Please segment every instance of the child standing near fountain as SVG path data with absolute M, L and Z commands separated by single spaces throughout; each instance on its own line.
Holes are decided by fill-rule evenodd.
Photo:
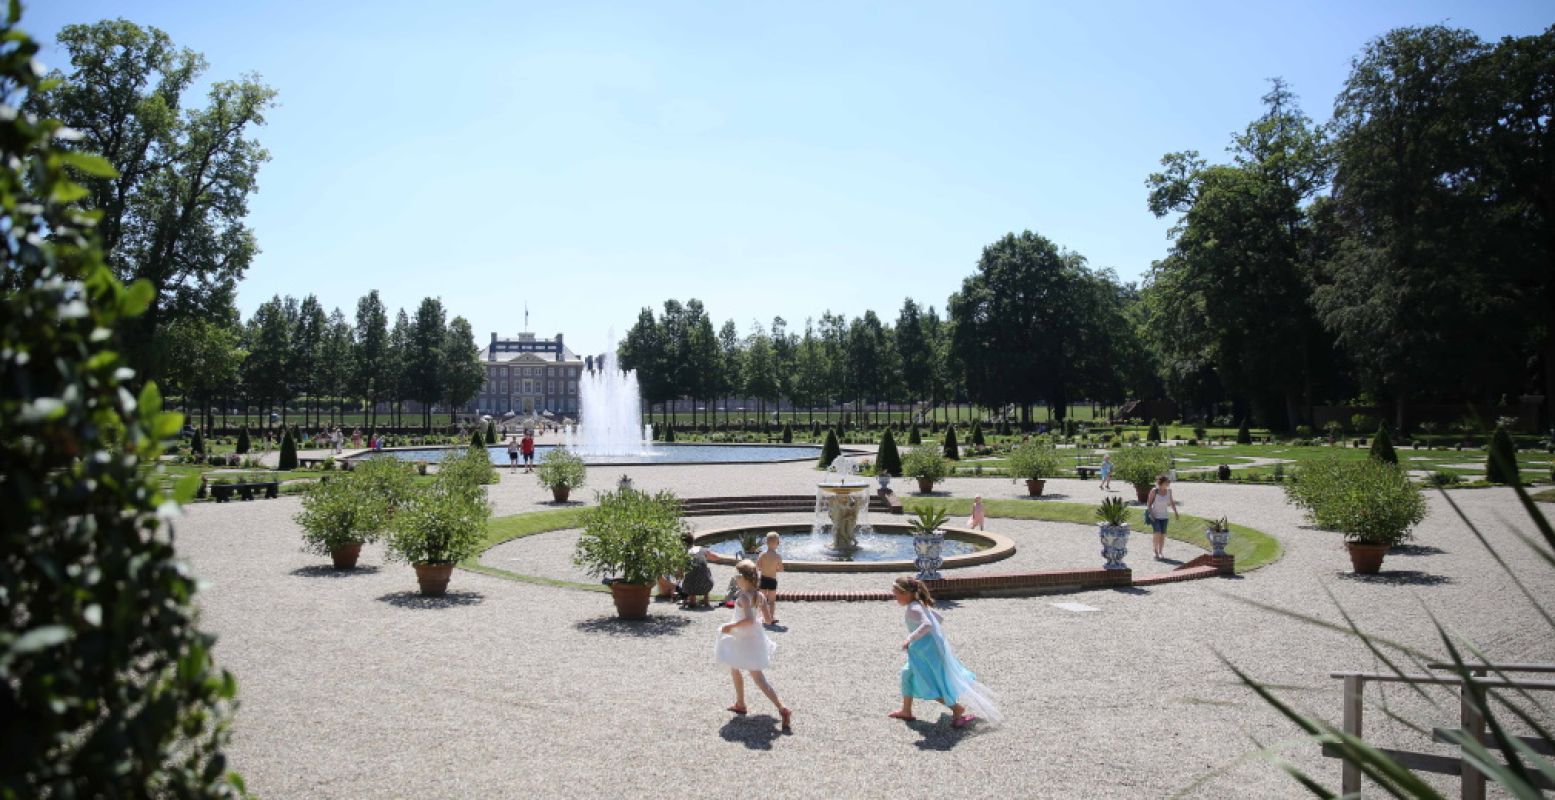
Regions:
M 740 715 L 747 713 L 741 670 L 749 672 L 753 681 L 780 712 L 782 732 L 791 732 L 791 710 L 784 706 L 775 690 L 764 677 L 764 670 L 769 667 L 777 645 L 769 639 L 758 620 L 755 606 L 764 602 L 757 589 L 759 573 L 755 564 L 746 558 L 736 564 L 736 580 L 740 589 L 735 601 L 735 611 L 731 621 L 719 627 L 720 636 L 715 644 L 714 660 L 730 668 L 735 691 L 735 702 L 727 710 Z
M 758 557 L 756 564 L 760 574 L 758 587 L 765 601 L 763 611 L 765 624 L 775 626 L 778 622 L 775 611 L 778 583 L 776 575 L 784 569 L 783 562 L 778 550 L 780 543 L 780 536 L 775 532 L 768 532 L 765 538 L 766 550 Z
M 978 495 L 974 499 L 971 511 L 971 515 L 967 524 L 969 528 L 975 529 L 980 531 L 984 530 L 985 520 L 985 509 L 982 497 Z
M 912 713 L 914 698 L 935 700 L 952 708 L 952 727 L 961 728 L 979 718 L 996 723 L 1001 717 L 990 692 L 976 681 L 975 675 L 957 660 L 942 632 L 940 614 L 933 608 L 934 601 L 927 587 L 915 577 L 897 578 L 892 587 L 896 602 L 906 608 L 906 625 L 910 633 L 902 645 L 908 659 L 900 673 L 902 708 L 887 715 L 892 718 L 907 721 L 916 720 Z

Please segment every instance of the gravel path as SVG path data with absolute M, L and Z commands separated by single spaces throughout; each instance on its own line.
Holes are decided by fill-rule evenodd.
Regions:
M 751 716 L 731 719 L 728 676 L 709 662 L 712 640 L 727 611 L 684 613 L 660 604 L 648 624 L 617 623 L 608 596 L 457 572 L 447 600 L 422 600 L 409 567 L 384 563 L 382 548 L 366 548 L 363 569 L 341 577 L 299 549 L 295 498 L 191 507 L 177 529 L 180 548 L 209 587 L 201 596 L 204 626 L 220 637 L 215 655 L 239 680 L 241 701 L 231 756 L 253 790 L 269 798 L 626 796 L 735 792 L 770 797 L 914 797 L 945 789 L 971 797 L 1161 797 L 1185 790 L 1190 797 L 1300 797 L 1300 788 L 1273 765 L 1243 757 L 1258 745 L 1293 740 L 1296 730 L 1237 683 L 1215 651 L 1281 689 L 1299 707 L 1337 718 L 1340 688 L 1327 671 L 1378 667 L 1361 645 L 1239 602 L 1246 597 L 1338 621 L 1328 591 L 1369 630 L 1438 653 L 1427 609 L 1498 659 L 1555 661 L 1555 637 L 1527 621 L 1529 607 L 1437 496 L 1411 550 L 1389 556 L 1382 579 L 1352 579 L 1337 535 L 1307 529 L 1276 487 L 1180 485 L 1183 513 L 1229 517 L 1278 536 L 1288 549 L 1284 560 L 1242 578 L 1060 597 L 964 601 L 946 609 L 946 629 L 963 660 L 997 693 L 1008 718 L 1003 726 L 963 735 L 923 703 L 918 724 L 891 722 L 903 629 L 901 610 L 888 603 L 811 603 L 787 605 L 772 680 L 796 713 L 794 736 L 777 736 L 771 708 L 753 692 Z M 624 471 L 643 489 L 671 488 L 685 495 L 808 492 L 815 475 L 803 465 L 623 468 L 589 476 L 606 486 Z M 1545 598 L 1555 593 L 1550 571 L 1534 569 L 1507 522 L 1520 516 L 1504 490 L 1465 490 L 1452 494 Z M 1096 559 L 1082 526 L 999 520 L 999 530 L 1045 544 L 1023 548 L 1017 559 Z M 549 507 L 531 476 L 506 476 L 490 493 L 500 515 Z M 953 479 L 943 486 L 954 496 L 1016 497 L 1025 490 L 1006 479 Z M 1444 752 L 1374 712 L 1367 735 L 1385 745 Z M 1433 711 L 1402 691 L 1390 690 L 1389 704 L 1429 725 L 1450 725 L 1457 707 Z M 1285 755 L 1337 786 L 1338 766 L 1299 742 Z M 1054 480 L 1049 490 L 1085 502 L 1099 496 L 1095 481 Z M 1052 605 L 1067 600 L 1099 609 L 1081 614 Z M 565 556 L 567 535 L 557 534 L 545 548 Z

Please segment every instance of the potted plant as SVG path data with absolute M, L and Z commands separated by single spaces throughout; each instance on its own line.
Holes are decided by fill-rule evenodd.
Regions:
M 1035 442 L 1026 442 L 1015 448 L 1008 454 L 1008 468 L 1012 477 L 1025 478 L 1029 494 L 1034 497 L 1043 495 L 1046 479 L 1056 473 L 1059 463 L 1059 458 L 1055 449 L 1047 444 Z
M 918 570 L 917 577 L 921 580 L 937 580 L 941 578 L 939 568 L 943 563 L 942 550 L 945 533 L 941 529 L 949 517 L 948 512 L 944 506 L 931 503 L 917 507 L 912 512 L 913 518 L 909 520 L 909 529 L 913 532 L 916 557 L 915 564 Z
M 1209 521 L 1205 534 L 1206 538 L 1212 547 L 1212 556 L 1225 556 L 1225 549 L 1230 537 L 1230 530 L 1227 518 L 1223 516 L 1217 519 Z
M 931 445 L 914 448 L 903 457 L 902 468 L 903 474 L 917 479 L 920 493 L 932 493 L 934 485 L 943 481 L 949 470 L 948 461 L 942 453 Z
M 537 479 L 541 485 L 551 490 L 556 503 L 566 503 L 571 489 L 583 486 L 586 474 L 586 468 L 582 458 L 562 447 L 556 447 L 548 451 L 537 469 Z
M 1096 511 L 1096 515 L 1099 521 L 1098 535 L 1102 545 L 1102 554 L 1105 560 L 1104 569 L 1128 569 L 1122 560 L 1127 551 L 1127 542 L 1130 531 L 1127 521 L 1127 506 L 1121 497 L 1109 497 L 1100 504 Z
M 1419 486 L 1397 465 L 1366 459 L 1341 466 L 1338 480 L 1315 499 L 1314 517 L 1325 519 L 1344 535 L 1354 571 L 1358 574 L 1376 574 L 1388 549 L 1410 538 L 1412 528 L 1425 518 L 1426 506 Z
M 1113 451 L 1114 476 L 1118 479 L 1132 484 L 1136 491 L 1138 502 L 1143 503 L 1147 500 L 1150 488 L 1154 485 L 1156 477 L 1167 472 L 1171 465 L 1170 456 L 1163 450 L 1137 447 L 1124 447 Z
M 598 505 L 585 513 L 582 531 L 572 561 L 593 576 L 603 578 L 610 587 L 619 617 L 623 619 L 646 619 L 652 586 L 658 577 L 684 571 L 688 557 L 681 538 L 690 529 L 681 518 L 682 508 L 679 499 L 668 491 L 652 495 L 631 489 L 623 489 L 598 495 Z
M 348 570 L 356 566 L 363 544 L 378 539 L 388 517 L 388 510 L 348 478 L 342 477 L 335 480 L 315 483 L 302 498 L 302 509 L 294 518 L 302 530 L 305 551 L 331 557 L 335 570 Z
M 491 511 L 483 490 L 481 465 L 461 463 L 478 459 L 490 467 L 485 452 L 466 451 L 449 457 L 431 484 L 414 491 L 397 510 L 389 527 L 389 553 L 392 558 L 412 564 L 415 568 L 421 593 L 430 597 L 445 594 L 454 565 L 478 552 L 483 541 Z

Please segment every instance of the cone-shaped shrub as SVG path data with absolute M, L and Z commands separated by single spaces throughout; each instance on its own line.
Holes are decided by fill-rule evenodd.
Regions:
M 969 441 L 971 445 L 979 447 L 985 446 L 985 440 L 981 425 L 980 420 L 974 419 L 971 430 Z
M 246 426 L 241 429 L 237 439 L 235 452 L 240 455 L 245 455 L 251 450 L 251 443 L 249 431 Z
M 671 443 L 675 442 L 675 433 L 673 424 L 666 423 L 664 427 L 664 436 L 662 441 L 666 443 Z
M 917 423 L 913 423 L 908 434 L 908 444 L 912 446 L 917 446 L 922 444 L 921 432 Z
M 297 449 L 296 442 L 290 429 L 285 429 L 281 444 L 278 465 L 279 470 L 295 470 L 298 465 Z
M 876 465 L 876 471 L 896 477 L 902 475 L 902 463 L 893 432 L 888 427 L 882 437 L 877 456 Z
M 206 451 L 203 434 L 201 428 L 196 428 L 194 432 L 191 444 L 191 452 L 197 454 L 204 454 Z
M 1390 440 L 1390 436 L 1386 424 L 1380 424 L 1370 450 L 1370 458 L 1387 463 L 1398 464 L 1398 459 Z
M 474 431 L 472 435 L 470 443 L 470 449 L 475 450 L 484 450 L 486 446 L 485 437 L 478 431 Z
M 1516 450 L 1508 431 L 1503 427 L 1498 427 L 1492 437 L 1487 466 L 1487 479 L 1493 483 L 1511 485 L 1520 484 L 1520 473 L 1516 460 Z
M 1247 445 L 1252 443 L 1250 431 L 1246 419 L 1243 420 L 1237 433 L 1236 440 L 1237 444 Z
M 789 423 L 785 422 L 781 434 L 781 442 L 787 444 L 792 443 L 793 439 L 792 429 Z
M 824 469 L 828 468 L 837 457 L 841 454 L 841 450 L 836 431 L 828 429 L 827 435 L 817 467 Z
M 947 425 L 943 446 L 943 453 L 946 458 L 952 460 L 959 460 L 959 447 L 957 441 L 955 425 Z
M 1147 434 L 1147 441 L 1152 442 L 1159 442 L 1162 440 L 1159 426 L 1156 420 L 1152 419 Z
M 494 421 L 488 421 L 487 424 L 485 434 L 485 445 L 493 445 L 497 443 L 497 435 Z

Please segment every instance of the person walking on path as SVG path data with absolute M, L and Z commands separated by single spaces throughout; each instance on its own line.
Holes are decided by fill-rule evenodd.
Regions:
M 983 502 L 982 495 L 975 496 L 971 511 L 971 515 L 966 526 L 980 531 L 984 530 L 986 512 Z
M 778 710 L 781 718 L 781 730 L 786 733 L 791 732 L 791 710 L 784 704 L 763 673 L 770 665 L 777 645 L 768 638 L 764 629 L 758 620 L 756 606 L 764 601 L 757 590 L 759 573 L 755 564 L 746 558 L 735 566 L 739 591 L 736 597 L 733 619 L 719 628 L 720 635 L 715 644 L 714 661 L 730 668 L 735 692 L 735 703 L 726 709 L 739 716 L 748 712 L 745 700 L 742 670 L 749 673 L 756 685 Z
M 1110 453 L 1104 454 L 1099 470 L 1099 474 L 1101 479 L 1099 488 L 1103 491 L 1110 491 L 1113 468 L 1113 464 Z
M 756 562 L 760 574 L 758 586 L 765 601 L 764 608 L 764 619 L 766 625 L 776 625 L 778 622 L 775 611 L 778 584 L 777 575 L 784 567 L 782 558 L 778 551 L 781 537 L 775 532 L 768 532 L 765 538 L 766 550 L 760 554 Z
M 523 458 L 525 467 L 524 471 L 526 474 L 533 472 L 535 446 L 533 435 L 531 430 L 526 428 L 520 444 L 520 448 Z
M 516 474 L 520 454 L 519 445 L 515 437 L 508 437 L 506 450 L 510 461 L 510 474 Z
M 907 653 L 907 662 L 900 671 L 901 708 L 888 714 L 892 718 L 907 721 L 915 720 L 913 713 L 914 698 L 935 700 L 952 709 L 952 728 L 961 728 L 978 719 L 997 723 L 1002 717 L 990 691 L 976 680 L 975 675 L 957 660 L 941 629 L 942 619 L 926 586 L 916 578 L 900 577 L 891 587 L 898 604 L 906 607 L 905 619 L 909 634 L 901 646 Z
M 1164 474 L 1157 477 L 1155 486 L 1151 489 L 1146 502 L 1146 516 L 1152 527 L 1154 557 L 1158 560 L 1162 558 L 1168 522 L 1168 511 L 1180 519 L 1170 486 L 1170 479 Z

